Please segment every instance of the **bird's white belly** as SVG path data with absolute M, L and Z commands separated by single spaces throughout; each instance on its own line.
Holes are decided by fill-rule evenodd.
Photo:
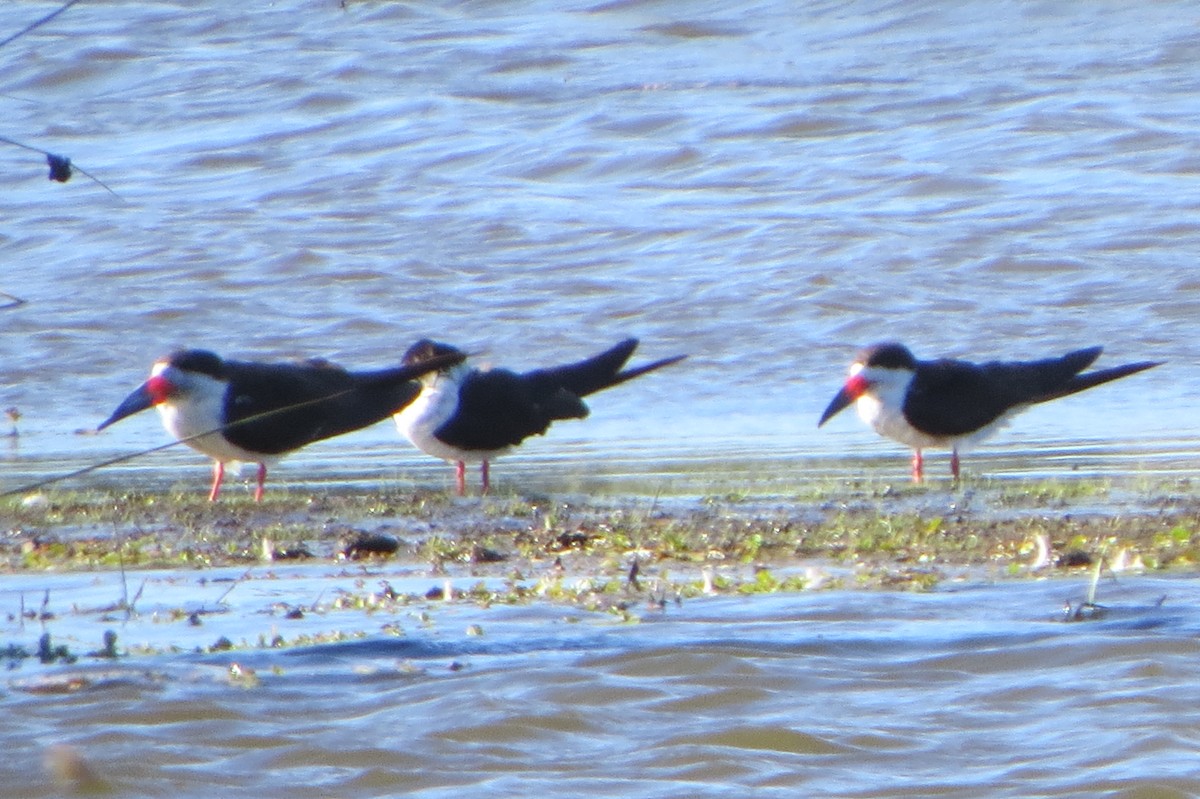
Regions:
M 458 407 L 459 385 L 454 381 L 439 376 L 432 386 L 424 386 L 419 396 L 394 417 L 398 430 L 425 454 L 448 461 L 460 461 L 470 463 L 477 463 L 507 452 L 509 448 L 501 450 L 467 450 L 447 444 L 436 437 L 435 432 L 454 415 Z
M 923 432 L 915 428 L 908 422 L 899 406 L 881 402 L 874 397 L 864 394 L 856 402 L 856 409 L 861 419 L 881 435 L 915 449 L 924 449 L 934 447 L 944 447 L 964 451 L 974 444 L 987 438 L 1009 423 L 1012 416 L 1019 408 L 1005 413 L 989 424 L 968 434 L 959 436 L 938 436 Z
M 947 445 L 951 443 L 950 439 L 928 435 L 913 427 L 909 424 L 898 406 L 882 402 L 867 393 L 856 400 L 856 410 L 861 419 L 878 433 L 883 436 L 906 445 L 914 449 L 923 449 L 929 447 Z
M 247 462 L 270 463 L 276 460 L 278 456 L 268 456 L 243 449 L 232 444 L 219 432 L 209 432 L 222 428 L 223 396 L 200 395 L 200 396 L 168 401 L 157 406 L 164 427 L 170 434 L 190 447 L 220 462 Z

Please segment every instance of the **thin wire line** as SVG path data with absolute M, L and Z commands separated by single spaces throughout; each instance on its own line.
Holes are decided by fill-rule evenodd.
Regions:
M 48 22 L 52 20 L 82 0 L 70 0 L 56 10 L 27 26 L 23 29 L 11 35 L 0 42 L 0 48 L 1 48 Z
M 188 442 L 277 414 L 329 401 L 356 391 L 358 387 L 352 387 L 329 395 L 283 407 L 264 411 L 207 431 L 196 434 L 148 449 L 110 459 L 60 475 L 48 478 L 0 493 L 0 499 L 37 490 L 45 486 L 87 474 L 93 471 L 167 449 Z

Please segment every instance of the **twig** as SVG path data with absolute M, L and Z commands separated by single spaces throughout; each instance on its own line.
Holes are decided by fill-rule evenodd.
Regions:
M 233 582 L 227 590 L 218 598 L 217 603 L 218 605 L 222 604 L 227 596 L 242 582 L 249 578 L 254 568 L 252 567 L 246 570 L 242 575 L 235 580 Z

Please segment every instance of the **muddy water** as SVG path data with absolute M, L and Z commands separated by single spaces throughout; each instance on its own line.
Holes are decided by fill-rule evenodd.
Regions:
M 921 356 L 1032 357 L 1101 342 L 1105 361 L 1167 359 L 1171 366 L 1029 412 L 974 461 L 987 474 L 1190 472 L 1198 449 L 1191 406 L 1200 381 L 1195 260 L 1200 251 L 1197 51 L 1192 4 L 511 2 L 422 3 L 317 1 L 202 8 L 188 1 L 83 3 L 0 51 L 1 135 L 67 155 L 116 190 L 119 200 L 79 175 L 66 185 L 48 183 L 38 154 L 0 147 L 0 289 L 29 301 L 0 315 L 0 406 L 20 409 L 19 436 L 1 451 L 3 489 L 165 441 L 149 414 L 86 437 L 166 349 L 200 345 L 243 358 L 329 357 L 353 365 L 390 364 L 416 336 L 435 335 L 517 368 L 573 359 L 630 334 L 642 337 L 644 358 L 690 352 L 688 363 L 596 398 L 591 420 L 559 427 L 496 470 L 498 481 L 548 492 L 602 487 L 644 495 L 742 490 L 769 473 L 791 483 L 866 470 L 904 473 L 904 454 L 843 417 L 818 433 L 813 426 L 856 346 L 884 337 L 908 341 Z M 1059 608 L 1083 597 L 1077 582 L 966 583 L 928 595 L 830 593 L 703 599 L 632 612 L 641 624 L 549 604 L 481 609 L 466 601 L 336 612 L 329 597 L 376 591 L 379 578 L 423 592 L 445 578 L 402 571 L 344 575 L 332 565 L 232 584 L 239 573 L 131 574 L 139 617 L 102 610 L 123 596 L 114 574 L 4 577 L 2 640 L 32 647 L 43 632 L 83 654 L 113 628 L 130 657 L 69 667 L 22 662 L 0 694 L 0 795 L 34 797 L 102 787 L 129 796 L 525 796 L 552 791 L 569 796 L 1197 796 L 1196 591 L 1189 581 L 1127 578 L 1103 590 L 1117 610 L 1098 622 L 1064 624 Z M 445 486 L 448 478 L 382 426 L 308 449 L 274 472 L 284 489 L 318 480 Z M 89 476 L 101 483 L 204 486 L 203 458 L 171 450 Z M 17 30 L 51 9 L 40 4 L 0 4 L 0 34 Z M 280 651 L 256 647 L 278 635 L 327 642 Z M 48 591 L 53 620 L 20 622 Z M 251 650 L 198 656 L 222 636 Z M 64 766 L 75 753 L 95 778 Z
M 40 765 L 46 756 L 61 769 L 64 747 L 90 769 L 84 785 L 132 796 L 372 796 L 531 795 L 662 797 L 755 795 L 898 796 L 1194 796 L 1199 792 L 1197 664 L 1200 594 L 1190 580 L 1132 579 L 1100 585 L 1110 611 L 1097 621 L 1066 623 L 1061 608 L 1084 600 L 1084 580 L 993 584 L 969 580 L 933 594 L 815 593 L 668 602 L 664 610 L 639 608 L 628 622 L 609 614 L 541 606 L 480 608 L 462 600 L 430 601 L 374 612 L 328 609 L 335 594 L 379 593 L 380 578 L 400 591 L 413 585 L 445 587 L 444 580 L 392 573 L 358 576 L 315 576 L 282 570 L 272 578 L 230 584 L 240 573 L 210 573 L 204 586 L 192 575 L 146 574 L 140 618 L 65 622 L 77 632 L 118 629 L 124 642 L 179 646 L 178 654 L 131 657 L 110 665 L 24 667 L 11 675 L 4 693 L 4 795 L 37 797 L 79 788 L 79 766 L 65 777 Z M 328 635 L 338 628 L 368 631 L 367 637 L 275 651 L 188 654 L 192 642 Z M 186 595 L 201 625 L 155 611 Z M 114 598 L 118 581 L 103 577 L 79 598 Z

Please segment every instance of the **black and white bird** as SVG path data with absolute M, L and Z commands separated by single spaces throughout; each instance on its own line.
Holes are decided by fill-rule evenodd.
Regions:
M 403 366 L 371 371 L 349 371 L 337 365 L 315 360 L 303 363 L 267 363 L 226 360 L 209 351 L 192 349 L 176 352 L 154 363 L 149 379 L 130 394 L 97 430 L 151 407 L 157 407 L 166 430 L 179 441 L 214 459 L 210 501 L 218 498 L 227 462 L 259 463 L 255 500 L 261 500 L 268 466 L 289 453 L 314 442 L 357 430 L 388 418 L 420 394 L 420 385 L 414 379 L 432 370 L 459 363 L 465 356 L 457 352 L 406 362 Z
M 881 435 L 913 448 L 912 479 L 919 482 L 923 476 L 923 448 L 948 447 L 952 450 L 951 473 L 958 480 L 960 471 L 959 450 L 989 436 L 1028 406 L 1076 393 L 1157 366 L 1161 362 L 1140 362 L 1083 373 L 1102 353 L 1102 347 L 1084 348 L 1059 357 L 1033 361 L 973 363 L 948 359 L 918 361 L 904 345 L 889 342 L 873 345 L 859 352 L 850 368 L 847 381 L 825 409 L 818 427 L 853 402 L 861 418 Z
M 398 429 L 422 452 L 456 464 L 456 488 L 459 495 L 465 494 L 466 463 L 481 463 L 482 492 L 490 490 L 489 461 L 511 451 L 529 436 L 544 434 L 554 420 L 585 418 L 590 413 L 582 398 L 685 359 L 681 354 L 629 369 L 622 369 L 639 343 L 632 337 L 591 358 L 563 366 L 518 373 L 504 369 L 478 370 L 463 362 L 423 376 L 421 394 L 395 416 Z M 433 357 L 461 353 L 455 347 L 423 339 L 412 346 L 405 354 L 404 363 L 424 363 Z

